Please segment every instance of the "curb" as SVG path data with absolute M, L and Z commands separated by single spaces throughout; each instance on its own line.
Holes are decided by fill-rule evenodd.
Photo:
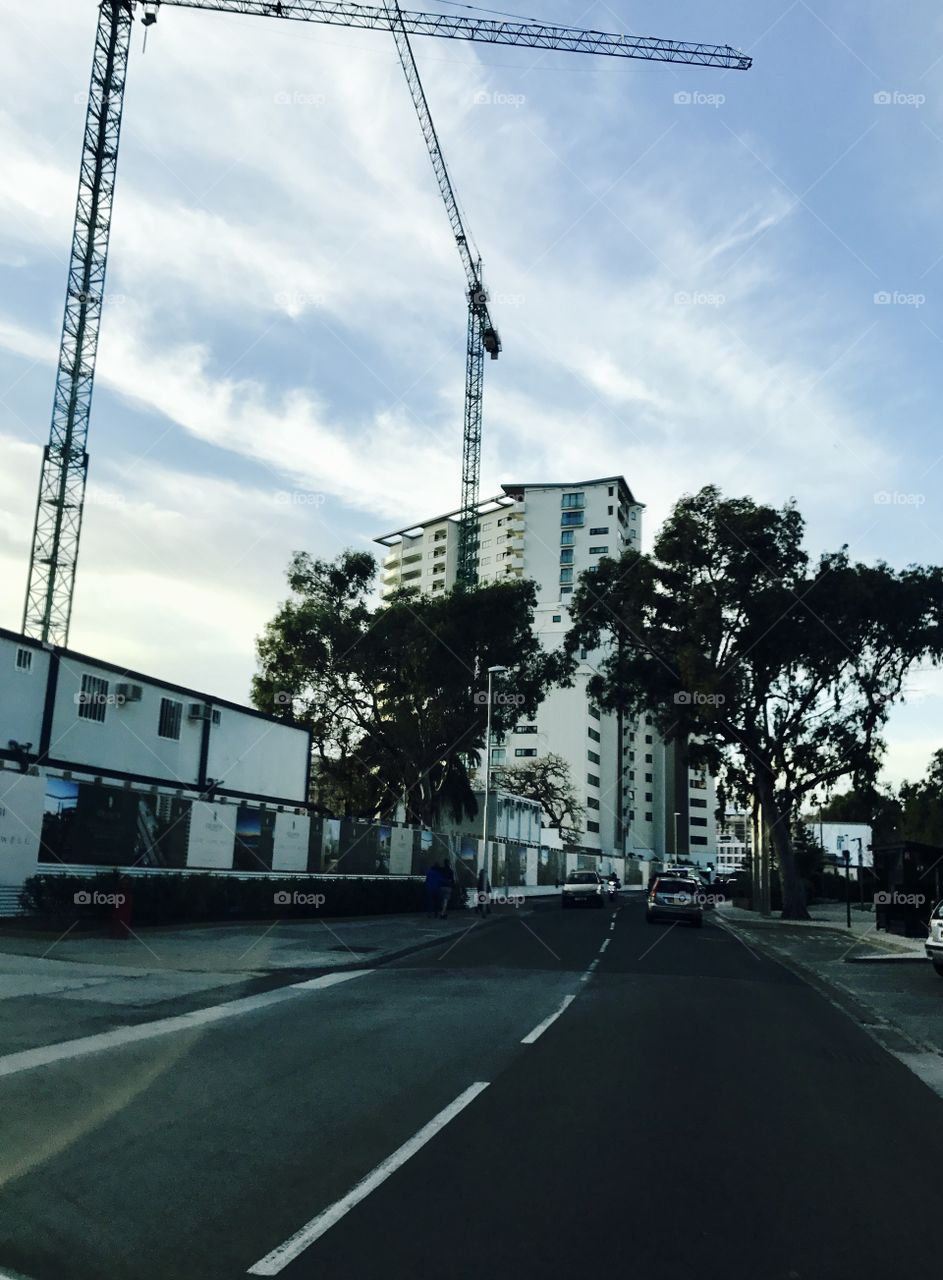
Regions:
M 483 918 L 471 923 L 464 933 L 458 931 L 453 935 L 446 935 L 416 943 L 392 952 L 385 952 L 377 956 L 367 956 L 355 961 L 347 961 L 327 967 L 323 966 L 312 966 L 311 972 L 320 972 L 327 973 L 379 966 L 421 951 L 435 947 L 447 945 L 455 939 L 465 936 L 475 928 L 492 926 L 507 920 L 533 915 L 534 912 L 525 910 L 510 916 L 494 916 L 490 919 Z M 293 972 L 301 971 L 296 968 Z

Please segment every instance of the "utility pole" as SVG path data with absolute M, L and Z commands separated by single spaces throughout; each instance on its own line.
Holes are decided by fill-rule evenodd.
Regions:
M 491 724 L 493 689 L 493 675 L 507 672 L 507 666 L 495 665 L 488 668 L 487 677 L 487 701 L 483 818 L 483 864 L 485 872 L 485 891 L 491 883 L 491 865 L 489 839 L 489 814 L 491 755 Z

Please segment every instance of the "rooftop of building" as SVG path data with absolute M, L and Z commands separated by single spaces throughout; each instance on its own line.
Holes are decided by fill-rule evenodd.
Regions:
M 556 482 L 512 484 L 502 484 L 502 493 L 480 501 L 476 509 L 479 517 L 491 514 L 518 501 L 527 490 L 544 489 L 573 490 L 601 485 L 619 485 L 620 497 L 625 499 L 629 504 L 641 508 L 645 506 L 635 499 L 624 477 L 617 475 L 581 481 L 561 483 Z M 404 538 L 420 536 L 427 527 L 449 521 L 458 522 L 463 514 L 460 507 L 445 513 L 419 521 L 394 531 L 375 537 L 374 541 L 380 545 L 391 546 Z

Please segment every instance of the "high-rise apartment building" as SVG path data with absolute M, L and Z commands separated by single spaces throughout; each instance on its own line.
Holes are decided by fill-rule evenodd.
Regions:
M 573 686 L 552 690 L 530 722 L 520 722 L 506 739 L 493 745 L 492 764 L 509 763 L 554 752 L 565 758 L 585 813 L 584 849 L 587 853 L 671 856 L 688 853 L 704 863 L 716 847 L 712 779 L 687 768 L 682 745 L 665 746 L 648 716 L 636 721 L 596 708 L 587 694 L 587 683 L 597 668 L 602 653 L 581 650 Z M 618 558 L 627 547 L 641 549 L 642 507 L 621 475 L 568 484 L 504 484 L 501 493 L 481 503 L 478 512 L 478 580 L 482 585 L 514 576 L 537 582 L 536 633 L 546 648 L 559 647 L 570 625 L 568 606 L 579 575 L 594 568 L 605 555 Z M 402 585 L 434 595 L 449 590 L 456 581 L 460 511 L 455 510 L 378 537 L 386 552 L 382 565 L 381 593 L 385 597 Z

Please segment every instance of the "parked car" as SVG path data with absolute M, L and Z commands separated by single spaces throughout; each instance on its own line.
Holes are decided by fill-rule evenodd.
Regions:
M 569 873 L 562 887 L 561 906 L 565 908 L 585 905 L 603 908 L 606 898 L 606 889 L 602 877 L 595 871 L 582 870 Z
M 931 913 L 928 934 L 926 941 L 926 953 L 931 960 L 936 973 L 943 978 L 943 899 L 935 905 Z
M 646 919 L 649 924 L 660 920 L 686 921 L 696 928 L 703 924 L 702 887 L 694 878 L 662 874 L 658 875 L 648 891 Z

